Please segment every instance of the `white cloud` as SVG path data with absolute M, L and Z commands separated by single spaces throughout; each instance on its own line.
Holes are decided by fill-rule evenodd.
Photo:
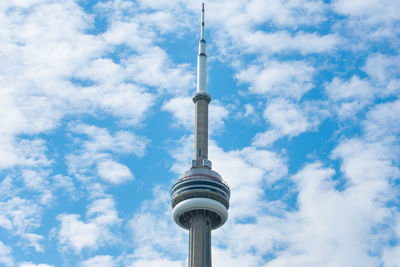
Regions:
M 173 66 L 168 57 L 168 55 L 165 51 L 158 47 L 149 47 L 141 55 L 133 56 L 126 60 L 127 70 L 132 79 L 140 84 L 144 84 L 149 86 L 153 86 L 160 89 L 160 93 L 165 94 L 165 92 L 176 94 L 183 94 L 189 89 L 194 88 L 194 76 L 193 72 L 186 72 L 190 65 L 184 64 Z
M 83 87 L 79 88 L 75 95 L 71 96 L 71 100 L 77 110 L 83 113 L 86 112 L 90 113 L 94 111 L 105 111 L 117 117 L 119 117 L 122 122 L 129 125 L 137 125 L 144 119 L 146 111 L 153 105 L 154 97 L 155 96 L 147 92 L 147 90 L 132 83 L 120 83 L 116 85 L 112 85 L 102 84 L 97 86 Z
M 246 267 L 259 266 L 260 262 L 261 262 L 259 257 L 255 255 L 253 255 L 249 253 L 234 252 L 226 249 L 222 249 L 217 247 L 213 247 L 212 254 L 213 265 L 218 266 L 244 267 Z M 253 230 L 257 231 L 256 229 Z M 239 229 L 242 230 L 244 229 Z
M 138 19 L 142 24 L 147 25 L 147 27 L 153 27 L 158 30 L 159 30 L 161 34 L 172 33 L 176 33 L 178 28 L 184 30 L 188 25 L 188 19 L 182 14 L 183 18 L 179 20 L 173 19 L 175 18 L 174 14 L 170 11 L 166 11 L 162 9 L 161 10 L 145 14 L 141 14 Z M 170 5 L 170 1 L 168 4 Z
M 306 131 L 309 127 L 307 118 L 302 112 L 300 108 L 294 104 L 284 100 L 277 100 L 268 105 L 263 116 L 284 135 L 295 136 L 301 133 Z
M 241 82 L 250 83 L 249 92 L 270 96 L 278 96 L 289 97 L 299 99 L 308 91 L 313 87 L 313 77 L 315 69 L 306 62 L 280 62 L 274 61 L 262 68 L 258 66 L 254 65 L 246 69 L 239 72 L 235 77 Z
M 383 266 L 392 267 L 396 267 L 400 261 L 400 253 L 399 255 L 400 250 L 400 246 L 397 244 L 398 245 L 386 247 L 383 252 L 382 259 L 385 265 Z M 394 230 L 393 228 L 392 238 L 399 238 L 400 236 L 400 215 L 398 212 L 396 217 L 394 221 L 395 225 Z
M 361 0 L 352 1 L 336 0 L 331 3 L 332 10 L 345 18 L 341 22 L 336 22 L 336 27 L 342 34 L 348 38 L 348 47 L 354 51 L 361 50 L 365 51 L 378 43 L 391 45 L 396 48 L 397 38 L 393 38 L 393 36 L 398 36 L 399 30 L 397 25 L 400 20 L 400 16 L 396 10 L 399 9 L 400 5 L 398 1 L 383 0 L 384 1 L 374 0 L 363 1 Z
M 165 103 L 163 104 L 162 109 L 163 110 L 168 112 L 172 114 L 173 117 L 176 122 L 177 126 L 181 125 L 185 127 L 187 129 L 193 129 L 194 125 L 194 105 L 190 97 L 176 97 L 169 100 Z
M 40 203 L 45 205 L 50 203 L 53 199 L 54 197 L 52 193 L 49 189 L 49 183 L 46 179 L 47 173 L 43 173 L 41 174 L 36 172 L 32 170 L 24 170 L 22 174 L 23 179 L 26 187 L 30 190 L 36 191 L 40 193 L 41 193 L 40 202 Z
M 217 100 L 215 100 L 209 104 L 209 135 L 212 135 L 216 132 L 224 128 L 224 120 L 226 120 L 230 114 L 230 113 L 229 109 L 225 106 L 227 105 Z
M 126 75 L 125 71 L 122 66 L 113 62 L 111 59 L 107 59 L 101 58 L 103 59 L 95 59 L 90 62 L 80 70 L 80 71 L 76 76 L 82 79 L 90 80 L 96 83 L 106 84 L 112 86 L 121 82 L 121 80 L 126 79 Z
M 334 102 L 333 109 L 341 119 L 345 119 L 354 118 L 355 115 L 368 105 L 371 104 L 375 97 L 376 89 L 366 80 L 361 80 L 358 76 L 353 76 L 349 81 L 345 81 L 339 78 L 335 77 L 330 84 L 326 84 L 325 89 L 327 92 L 330 99 Z
M 366 119 L 363 123 L 365 134 L 367 138 L 376 141 L 383 140 L 386 138 L 396 138 L 400 133 L 400 119 L 398 115 L 400 112 L 400 100 L 395 100 L 397 101 L 383 103 L 377 105 L 366 114 Z
M 61 223 L 58 233 L 58 241 L 62 249 L 70 248 L 77 254 L 81 253 L 82 250 L 86 248 L 93 250 L 95 250 L 101 247 L 105 244 L 114 241 L 114 236 L 110 228 L 120 225 L 120 220 L 117 214 L 114 201 L 109 198 L 95 200 L 88 208 L 87 214 L 87 222 L 85 222 L 80 219 L 80 215 L 74 214 L 61 214 L 56 217 Z
M 140 37 L 144 38 L 153 39 L 155 34 L 148 36 L 149 33 L 143 29 L 151 29 L 160 34 L 173 33 L 179 36 L 190 28 L 193 18 L 193 14 L 191 11 L 198 10 L 198 4 L 189 0 L 176 0 L 170 1 L 158 0 L 154 1 L 148 0 L 140 1 L 133 3 L 130 1 L 123 0 L 119 1 L 108 1 L 95 4 L 97 8 L 108 14 L 113 22 L 111 28 L 120 28 L 108 39 L 116 40 L 120 43 L 127 44 L 133 47 L 141 47 L 138 49 L 145 49 L 149 47 L 145 42 L 141 42 Z M 114 26 L 121 23 L 126 25 L 122 27 Z M 181 18 L 179 20 L 173 19 L 177 17 Z M 132 19 L 133 15 L 136 18 Z
M 180 174 L 187 170 L 188 166 L 190 166 L 190 163 L 193 158 L 193 154 L 194 135 L 192 134 L 193 135 L 189 135 L 181 137 L 180 139 L 176 141 L 175 146 L 175 147 L 170 149 L 169 152 L 171 156 L 174 160 L 175 161 L 172 166 L 170 170 L 171 171 L 177 174 Z
M 192 7 L 193 5 L 194 4 L 189 4 L 193 1 L 187 0 L 171 0 L 173 1 L 165 0 L 139 0 L 140 3 L 142 7 L 147 8 L 164 10 L 168 7 L 172 7 L 171 6 L 175 8 L 181 5 L 187 4 L 187 5 Z M 198 5 L 194 5 L 195 6 L 198 8 L 199 7 L 199 3 Z
M 254 107 L 250 104 L 246 104 L 244 105 L 245 111 L 243 115 L 243 117 L 248 117 L 254 114 L 255 112 L 255 111 Z
M 97 164 L 97 167 L 98 175 L 105 180 L 111 183 L 116 184 L 120 184 L 126 181 L 133 180 L 133 175 L 127 166 L 118 163 L 111 160 L 105 160 L 107 161 L 102 161 Z
M 279 0 L 266 2 L 261 0 L 243 1 L 244 0 L 228 1 L 223 0 L 207 3 L 207 21 L 217 29 L 218 33 L 216 42 L 223 59 L 230 61 L 234 58 L 232 55 L 243 55 L 247 53 L 254 53 L 258 55 L 268 56 L 274 53 L 284 53 L 296 51 L 302 54 L 317 53 L 329 53 L 335 50 L 342 41 L 339 35 L 335 34 L 327 34 L 323 35 L 317 31 L 310 31 L 309 26 L 319 27 L 320 23 L 328 19 L 325 13 L 328 6 L 321 1 L 283 1 Z
M 117 266 L 115 261 L 113 257 L 108 255 L 99 255 L 84 261 L 80 263 L 79 267 L 113 267 Z
M 186 244 L 184 234 L 181 230 L 173 221 L 171 217 L 170 200 L 169 192 L 156 187 L 152 192 L 156 199 L 145 201 L 129 222 L 129 227 L 133 234 L 133 238 L 135 242 L 135 251 L 134 255 L 142 260 L 154 259 L 154 254 L 165 258 L 169 258 L 171 254 L 178 255 L 184 253 Z M 151 247 L 150 251 L 147 250 Z
M 2 78 L 0 73 L 0 85 L 5 89 L 0 92 L 1 99 L 0 103 L 3 107 L 0 112 L 2 115 L 0 121 L 1 128 L 0 133 L 6 136 L 13 135 L 21 133 L 25 133 L 29 134 L 36 133 L 43 131 L 47 131 L 55 126 L 56 122 L 60 117 L 60 110 L 51 111 L 58 104 L 52 105 L 42 94 L 35 91 L 33 82 L 26 81 L 26 77 L 22 78 L 18 77 L 10 77 L 10 75 L 3 77 Z M 18 80 L 18 82 L 12 81 L 8 81 L 8 78 Z M 31 92 L 27 91 L 26 88 L 31 88 Z M 15 88 L 10 88 L 11 85 Z
M 252 145 L 260 147 L 264 147 L 269 146 L 279 139 L 283 136 L 282 133 L 275 129 L 271 130 L 268 130 L 264 132 L 260 132 L 255 135 L 252 141 Z
M 34 247 L 38 251 L 43 251 L 43 249 L 39 243 L 43 237 L 39 235 L 32 233 L 32 231 L 40 226 L 41 214 L 41 208 L 33 202 L 29 200 L 16 197 L 14 197 L 4 202 L 0 202 L 0 226 L 6 230 L 13 235 L 19 236 L 22 241 L 21 245 L 25 245 Z
M 11 135 L 0 135 L 0 168 L 4 169 L 9 168 L 16 165 L 23 166 L 48 166 L 53 162 L 46 155 L 47 150 L 46 143 L 43 139 L 21 139 L 17 140 Z
M 13 194 L 13 178 L 9 177 L 11 176 L 6 176 L 0 183 L 0 195 L 4 198 L 2 199 L 6 199 L 12 196 Z
M 64 189 L 66 192 L 71 198 L 75 198 L 76 190 L 73 180 L 69 177 L 58 174 L 52 177 L 52 183 L 55 189 L 59 189 L 57 188 Z
M 44 78 L 57 77 L 61 77 L 72 74 L 76 68 L 98 52 L 100 43 L 89 35 L 82 34 L 82 30 L 87 29 L 92 24 L 92 18 L 88 15 L 75 3 L 67 0 L 62 2 L 52 3 L 45 1 L 41 1 L 35 8 L 23 7 L 15 7 L 13 2 L 8 2 L 6 7 L 10 12 L 6 14 L 4 22 L 4 28 L 5 38 L 2 44 L 8 53 L 4 54 L 8 60 L 2 63 L 10 62 L 15 63 L 7 71 L 15 75 L 15 68 L 26 68 L 27 72 L 24 72 L 24 76 L 35 81 L 39 81 Z M 77 42 L 92 44 L 90 45 L 77 45 Z M 68 24 L 62 23 L 69 20 Z M 65 64 L 58 64 L 61 62 Z
M 15 102 L 13 90 L 9 88 L 5 87 L 0 91 L 0 105 L 3 107 L 0 111 L 1 116 L 0 117 L 1 133 L 4 134 L 8 133 L 9 134 L 15 131 L 19 131 L 24 128 L 24 124 L 26 123 L 26 119 L 24 115 L 21 111 L 17 106 Z M 14 127 L 9 127 L 12 125 Z
M 5 264 L 3 265 L 8 267 L 10 266 L 14 266 L 14 260 L 11 254 L 12 253 L 12 249 L 9 247 L 5 245 L 0 241 L 0 263 Z
M 335 0 L 332 4 L 336 11 L 342 14 L 348 15 L 353 17 L 364 18 L 368 23 L 389 22 L 396 21 L 400 19 L 400 15 L 396 11 L 396 9 L 400 8 L 400 3 L 395 1 L 393 2 L 389 0 L 370 0 L 366 1 L 360 0 L 351 1 L 341 0 Z
M 54 267 L 54 265 L 44 264 L 34 264 L 31 262 L 22 262 L 24 263 L 20 263 L 19 266 L 20 267 Z
M 386 146 L 387 145 L 382 139 L 382 142 L 373 142 L 371 143 L 355 139 L 351 139 L 340 144 L 333 152 L 333 157 L 336 158 L 341 157 L 343 161 L 341 168 L 342 172 L 344 173 L 351 183 L 356 185 L 359 184 L 370 183 L 376 187 L 370 189 L 373 191 L 377 190 L 383 186 L 387 186 L 387 184 L 382 184 L 386 179 L 395 178 L 399 175 L 399 169 L 393 165 L 392 160 L 394 156 Z
M 270 145 L 277 140 L 285 136 L 294 137 L 311 130 L 314 130 L 328 114 L 321 103 L 311 101 L 300 104 L 295 104 L 283 99 L 275 99 L 270 102 L 266 108 L 264 114 L 265 120 L 270 124 L 271 128 L 263 133 L 257 133 L 253 139 L 253 145 L 260 146 L 266 146 Z
M 44 249 L 41 243 L 43 243 L 45 240 L 44 236 L 32 233 L 26 233 L 22 236 L 28 241 L 28 245 L 32 247 L 37 251 L 40 252 L 44 252 Z
M 26 200 L 18 198 L 14 198 L 4 202 L 0 203 L 1 212 L 1 216 L 0 225 L 4 228 L 10 230 L 14 229 L 19 233 L 23 233 L 26 228 L 33 228 L 38 225 L 37 206 L 30 202 Z
M 20 157 L 19 165 L 32 166 L 48 166 L 54 162 L 46 156 L 47 149 L 45 140 L 39 139 L 31 139 L 33 140 L 25 139 L 20 139 L 16 145 L 15 150 Z
M 70 126 L 73 132 L 85 134 L 91 139 L 85 140 L 82 145 L 85 150 L 91 152 L 95 152 L 110 151 L 120 153 L 133 153 L 139 156 L 143 156 L 146 148 L 147 143 L 149 142 L 146 138 L 134 135 L 130 132 L 121 130 L 116 132 L 113 137 L 106 128 L 100 128 L 93 125 L 81 124 L 74 124 Z
M 217 25 L 218 28 L 229 31 L 233 36 L 236 32 L 237 36 L 241 34 L 246 35 L 244 29 L 249 30 L 265 23 L 271 22 L 278 27 L 292 27 L 296 28 L 300 25 L 307 25 L 318 24 L 325 20 L 324 15 L 324 4 L 320 1 L 288 1 L 276 0 L 267 2 L 259 0 L 245 1 L 241 0 L 233 1 L 228 1 L 224 0 L 207 3 L 207 17 L 212 25 Z
M 154 259 L 141 259 L 136 261 L 130 265 L 128 266 L 133 267 L 157 267 L 161 266 L 166 267 L 176 267 L 181 266 L 181 267 L 185 266 L 183 262 L 181 261 L 176 261 L 165 259 L 156 258 Z
M 400 62 L 399 64 L 400 56 L 391 56 L 385 55 L 378 53 L 372 54 L 368 56 L 367 60 L 364 67 L 363 67 L 367 74 L 371 76 L 375 80 L 379 82 L 385 82 L 397 76 L 400 68 Z
M 276 153 L 271 151 L 267 150 L 258 149 L 253 147 L 248 147 L 241 150 L 240 156 L 250 164 L 255 167 L 259 168 L 265 172 L 265 179 L 270 183 L 274 182 L 279 179 L 283 178 L 287 173 L 286 160 Z
M 324 20 L 323 13 L 325 8 L 322 1 L 288 1 L 276 0 L 267 2 L 260 0 L 247 1 L 246 11 L 249 16 L 249 20 L 253 20 L 256 23 L 260 23 L 271 20 L 276 24 L 280 26 L 295 26 L 299 24 L 318 24 Z
M 112 184 L 119 184 L 134 179 L 134 174 L 130 171 L 128 167 L 113 160 L 113 153 L 122 154 L 132 153 L 140 157 L 144 155 L 146 147 L 149 141 L 148 138 L 137 136 L 127 131 L 118 131 L 113 135 L 105 128 L 100 128 L 92 125 L 80 124 L 74 124 L 70 126 L 72 133 L 88 135 L 89 139 L 84 139 L 79 137 L 75 139 L 75 143 L 80 145 L 80 149 L 74 154 L 70 154 L 66 156 L 67 160 L 67 165 L 71 173 L 80 179 L 89 179 L 89 176 L 94 175 L 94 170 L 99 177 Z
M 361 99 L 370 100 L 373 96 L 374 92 L 374 88 L 372 88 L 368 81 L 362 80 L 358 76 L 354 76 L 347 82 L 335 77 L 331 83 L 327 85 L 326 89 L 328 93 L 330 98 L 334 100 L 341 100 L 354 99 L 359 101 Z
M 187 263 L 181 259 L 186 257 L 186 250 L 187 242 L 185 232 L 176 225 L 171 217 L 170 200 L 169 192 L 156 186 L 153 191 L 154 199 L 144 201 L 139 209 L 129 222 L 129 229 L 132 233 L 134 248 L 134 252 L 126 257 L 125 265 L 130 267 L 159 266 L 183 266 Z
M 120 222 L 120 219 L 118 218 L 117 209 L 116 211 L 114 200 L 110 198 L 106 198 L 104 199 L 100 199 L 96 200 L 90 205 L 88 210 L 87 213 L 88 218 L 95 223 L 99 225 L 111 225 L 116 224 Z
M 235 110 L 234 117 L 236 119 L 241 120 L 245 120 L 250 123 L 253 124 L 257 124 L 260 120 L 260 115 L 257 109 L 256 105 L 255 105 L 248 103 L 247 104 L 241 105 L 237 108 L 240 110 Z
M 115 45 L 120 45 L 122 44 L 130 46 L 132 49 L 141 51 L 148 47 L 152 45 L 153 40 L 155 37 L 154 33 L 144 30 L 137 22 L 133 21 L 120 21 L 120 18 L 111 22 L 111 24 L 107 30 L 103 35 L 104 39 L 109 43 Z M 128 4 L 132 4 L 126 1 L 124 2 Z M 98 4 L 99 8 L 102 4 Z M 120 3 L 123 1 L 119 1 Z M 123 7 L 124 9 L 127 7 Z
M 314 54 L 332 52 L 341 42 L 338 35 L 331 34 L 322 36 L 315 33 L 309 33 L 299 32 L 295 34 L 292 34 L 286 31 L 279 31 L 271 33 L 267 33 L 262 31 L 256 31 L 254 32 L 249 32 L 240 40 L 243 47 L 247 52 L 254 53 L 264 54 L 279 53 L 291 51 L 298 51 L 302 54 Z
M 39 3 L 43 2 L 43 0 L 16 0 L 11 3 L 16 7 L 29 8 Z
M 376 54 L 371 54 L 367 59 L 363 69 L 368 76 L 362 79 L 355 75 L 348 80 L 343 79 L 336 77 L 329 83 L 325 83 L 325 89 L 332 103 L 331 107 L 334 112 L 336 112 L 340 119 L 356 119 L 356 115 L 373 104 L 375 99 L 382 99 L 384 100 L 392 96 L 397 96 L 400 89 L 400 80 L 398 76 L 400 68 L 398 56 L 386 56 L 378 53 Z
M 363 68 L 366 73 L 372 78 L 372 80 L 379 88 L 378 96 L 382 97 L 386 97 L 392 95 L 398 95 L 400 88 L 400 81 L 399 77 L 400 67 L 400 56 L 388 56 L 377 53 L 369 56 L 368 57 L 364 67 Z
M 389 248 L 385 249 L 383 256 L 384 267 L 397 267 L 399 262 L 400 262 L 400 246 L 395 246 L 397 247 Z

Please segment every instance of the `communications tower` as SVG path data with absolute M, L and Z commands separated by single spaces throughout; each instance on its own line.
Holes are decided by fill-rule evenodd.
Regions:
M 227 221 L 230 195 L 230 190 L 228 186 L 217 172 L 213 171 L 211 161 L 208 160 L 208 108 L 211 98 L 206 89 L 207 85 L 207 66 L 206 43 L 204 36 L 204 3 L 203 1 L 201 16 L 201 38 L 199 44 L 199 48 L 197 72 L 197 88 L 192 99 L 195 105 L 195 123 L 194 158 L 192 161 L 191 168 L 180 176 L 178 181 L 171 189 L 171 202 L 174 221 L 181 227 L 189 231 L 189 256 L 188 267 L 212 267 L 211 252 L 211 231 L 220 227 Z

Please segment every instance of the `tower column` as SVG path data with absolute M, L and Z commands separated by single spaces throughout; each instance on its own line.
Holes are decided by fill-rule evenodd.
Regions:
M 195 141 L 194 158 L 197 162 L 197 166 L 202 168 L 203 164 L 203 159 L 208 159 L 208 101 L 202 99 L 195 102 Z
M 189 231 L 189 248 L 188 267 L 212 267 L 211 250 L 211 231 L 220 227 L 227 221 L 228 215 L 230 192 L 229 186 L 223 181 L 221 176 L 217 172 L 213 171 L 211 161 L 208 160 L 208 108 L 211 98 L 207 91 L 207 66 L 206 43 L 204 36 L 204 3 L 203 1 L 202 9 L 201 38 L 199 44 L 198 64 L 197 75 L 197 88 L 192 99 L 195 105 L 194 157 L 190 169 L 181 175 L 178 181 L 171 189 L 171 206 L 173 210 L 173 219 L 179 226 Z
M 206 211 L 202 210 L 193 211 L 193 216 L 191 222 L 189 237 L 189 258 L 188 267 L 211 267 L 211 227 L 210 222 L 205 215 Z

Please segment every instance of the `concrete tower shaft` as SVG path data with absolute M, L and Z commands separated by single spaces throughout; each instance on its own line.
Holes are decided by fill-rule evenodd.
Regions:
M 205 210 L 197 210 L 193 211 L 194 215 L 192 219 L 191 226 L 189 233 L 190 237 L 189 238 L 190 242 L 189 247 L 189 266 L 204 266 L 211 267 L 212 260 L 211 259 L 211 229 L 210 222 L 207 215 Z
M 195 136 L 194 145 L 194 159 L 197 163 L 192 167 L 201 167 L 206 166 L 211 168 L 210 162 L 208 160 L 208 108 L 209 102 L 205 99 L 196 99 L 195 102 L 195 129 L 194 138 Z M 195 95 L 195 97 L 199 95 Z
M 211 231 L 220 227 L 227 221 L 230 195 L 230 189 L 218 173 L 212 170 L 211 161 L 208 160 L 208 106 L 211 100 L 210 96 L 207 92 L 207 66 L 206 43 L 204 36 L 204 3 L 202 4 L 201 27 L 201 38 L 199 44 L 198 64 L 197 73 L 197 88 L 193 97 L 193 101 L 195 105 L 195 124 L 194 157 L 190 170 L 183 173 L 176 184 L 171 187 L 171 203 L 174 221 L 181 227 L 189 231 L 189 256 L 188 267 L 212 267 L 211 254 Z

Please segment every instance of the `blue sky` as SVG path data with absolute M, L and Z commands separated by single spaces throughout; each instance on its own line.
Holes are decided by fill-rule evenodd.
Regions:
M 116 0 L 112 1 L 68 0 L 15 0 L 0 2 L 0 265 L 8 267 L 91 266 L 169 267 L 186 266 L 188 234 L 173 223 L 169 203 L 169 189 L 181 173 L 189 168 L 193 147 L 194 106 L 190 98 L 195 90 L 197 49 L 200 32 L 201 0 Z M 223 227 L 213 232 L 213 266 L 311 267 L 400 266 L 400 173 L 399 169 L 400 105 L 400 2 L 396 0 L 334 0 L 330 1 L 280 0 L 206 0 L 206 34 L 208 57 L 208 90 L 212 97 L 210 108 L 210 142 L 209 157 L 214 167 L 230 185 L 232 191 L 229 221 Z

